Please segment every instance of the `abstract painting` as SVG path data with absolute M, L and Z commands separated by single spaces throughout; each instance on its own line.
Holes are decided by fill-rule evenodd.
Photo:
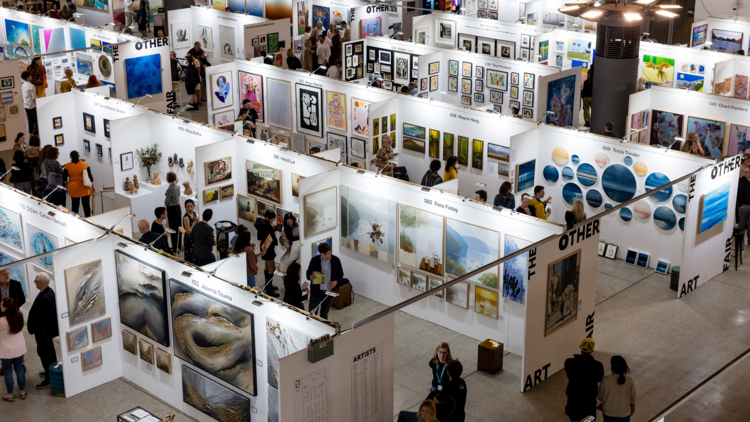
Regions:
M 253 315 L 245 311 L 212 298 L 171 278 L 170 287 L 175 356 L 205 371 L 211 375 L 252 395 L 257 395 L 255 367 L 255 359 Z
M 297 107 L 296 106 L 297 115 L 297 132 L 308 134 L 319 138 L 323 137 L 322 111 L 323 89 L 296 83 Z
M 231 87 L 232 76 L 231 75 L 231 70 L 227 71 L 215 73 L 211 75 L 210 87 L 207 87 L 209 92 L 207 95 L 210 95 L 212 99 L 212 108 L 215 109 L 222 108 L 233 105 L 233 91 Z M 213 96 L 209 94 L 213 92 Z
M 331 91 L 326 91 L 326 118 L 329 129 L 336 129 L 344 131 L 347 131 L 347 114 L 346 110 L 347 106 L 347 99 L 345 94 L 343 94 Z
M 275 202 L 282 206 L 282 182 L 281 184 L 282 171 L 262 164 L 247 160 L 246 163 L 247 193 L 268 200 Z
M 698 140 L 707 156 L 716 159 L 721 159 L 722 157 L 724 142 L 724 138 L 726 122 L 689 116 L 687 123 L 687 132 L 694 131 L 697 133 Z
M 313 17 L 312 27 L 316 27 L 319 21 L 322 25 L 323 29 L 327 31 L 329 30 L 330 20 L 330 8 L 326 6 L 313 5 L 312 13 Z
M 340 154 L 339 158 L 339 162 L 344 164 L 348 164 L 348 151 L 347 147 L 348 141 L 346 136 L 337 133 L 331 132 L 327 132 L 326 141 L 326 150 L 330 150 L 338 148 Z
M 396 208 L 397 202 L 364 191 L 341 185 L 340 199 L 341 225 L 341 247 L 353 250 L 388 263 L 393 264 L 395 256 L 396 234 Z
M 646 192 L 649 192 L 658 188 L 666 184 L 670 183 L 669 177 L 662 173 L 658 172 L 653 172 L 646 178 L 645 185 Z M 651 199 L 657 202 L 667 202 L 671 198 L 673 190 L 672 185 L 651 195 Z
M 150 343 L 142 339 L 138 339 L 139 349 L 139 355 L 141 359 L 149 364 L 154 364 L 154 346 Z
M 403 204 L 399 204 L 398 225 L 398 262 L 439 276 L 444 275 L 443 250 L 444 217 Z
M 163 350 L 157 348 L 155 356 L 156 360 L 156 367 L 164 372 L 168 374 L 172 374 L 172 368 L 171 355 Z
M 613 164 L 605 169 L 601 177 L 604 193 L 612 200 L 619 203 L 625 202 L 631 199 L 635 196 L 637 185 L 636 180 L 632 173 L 626 166 L 619 164 Z
M 115 250 L 115 257 L 120 319 L 121 323 L 130 328 L 166 347 L 170 346 L 166 296 L 167 297 L 165 272 L 119 250 Z
M 649 82 L 657 84 L 663 84 L 670 87 L 674 78 L 675 60 L 673 59 L 649 55 L 644 55 L 641 65 L 642 76 Z
M 730 184 L 728 183 L 706 194 L 701 195 L 699 214 L 698 234 L 702 233 L 722 223 L 727 219 L 729 202 Z
M 272 387 L 278 389 L 279 385 L 279 359 L 301 350 L 306 349 L 309 342 L 313 337 L 290 327 L 285 323 L 267 317 L 266 322 L 267 346 L 267 354 L 268 384 Z
M 293 173 L 291 174 L 292 180 L 292 193 L 293 197 L 299 197 L 299 182 L 306 177 Z
M 568 204 L 572 206 L 576 200 L 583 200 L 583 193 L 580 187 L 574 183 L 568 183 L 564 185 L 562 195 L 564 201 Z
M 221 422 L 251 421 L 250 404 L 249 399 L 183 365 L 182 370 L 182 389 L 183 401 L 205 414 Z
M 527 290 L 527 271 L 528 253 L 524 253 L 503 263 L 503 297 L 517 302 L 523 304 L 525 300 L 525 294 Z M 515 252 L 532 244 L 533 242 L 505 234 L 504 256 L 507 256 Z
M 235 28 L 232 26 L 219 25 L 219 36 L 220 58 L 223 60 L 227 60 L 229 61 L 234 60 L 236 52 L 235 39 Z
M 97 347 L 95 348 L 81 353 L 81 359 L 83 372 L 93 369 L 102 365 L 102 356 L 101 347 Z
M 20 214 L 12 211 L 7 208 L 0 206 L 0 243 L 1 243 L 19 252 L 23 253 L 22 228 Z
M 545 337 L 551 334 L 577 319 L 578 299 L 581 252 L 581 251 L 580 249 L 548 265 L 547 294 L 545 320 Z
M 60 244 L 59 237 L 51 234 L 32 225 L 27 223 L 26 233 L 28 238 L 29 246 L 29 254 L 36 255 L 52 251 L 58 248 Z M 39 265 L 45 270 L 51 272 L 52 270 L 53 261 L 52 256 L 47 256 L 38 259 Z
M 498 292 L 486 289 L 479 286 L 475 286 L 474 311 L 480 314 L 497 319 L 499 314 L 499 294 Z
M 739 75 L 735 75 L 734 84 L 734 98 L 747 99 L 748 95 L 748 76 L 737 74 Z
M 263 78 L 262 76 L 240 71 L 238 73 L 240 93 L 240 98 L 243 103 L 246 100 L 250 100 L 250 105 L 251 109 L 255 110 L 258 116 L 257 122 L 265 122 L 264 110 L 263 87 Z
M 682 137 L 682 131 L 684 119 L 684 115 L 657 110 L 653 110 L 651 118 L 651 133 L 650 144 L 668 147 L 672 144 L 672 149 L 679 149 L 673 144 L 676 137 Z
M 464 309 L 468 309 L 469 303 L 469 290 L 470 286 L 468 282 L 461 282 L 457 283 L 450 286 L 445 289 L 445 296 L 446 302 L 456 306 Z
M 111 318 L 106 318 L 99 321 L 94 322 L 91 324 L 92 334 L 92 339 L 93 343 L 101 341 L 112 336 Z
M 530 160 L 516 165 L 515 177 L 515 181 L 516 193 L 520 193 L 526 190 L 530 189 L 534 187 L 534 178 L 536 159 Z
M 506 92 L 508 83 L 508 72 L 496 71 L 488 68 L 487 73 L 487 83 L 489 87 L 497 88 Z
M 136 355 L 137 353 L 137 337 L 133 334 L 127 331 L 123 330 L 122 331 L 123 349 L 131 354 Z
M 556 167 L 555 167 L 551 165 L 546 165 L 548 166 L 545 166 L 542 172 L 544 179 L 548 182 L 553 184 L 557 182 L 559 178 L 559 172 Z
M 64 32 L 64 28 L 54 28 L 50 29 L 44 29 L 43 33 L 44 39 L 44 43 L 45 49 L 47 54 L 58 53 L 66 50 L 65 43 Z
M 364 101 L 356 98 L 352 98 L 352 129 L 356 135 L 370 136 L 369 121 L 369 109 L 370 103 Z
M 360 40 L 368 36 L 373 36 L 373 37 L 382 35 L 382 29 L 381 16 L 369 18 L 364 18 L 360 20 Z
M 727 156 L 732 156 L 745 153 L 750 151 L 750 144 L 748 144 L 748 131 L 750 127 L 736 124 L 731 124 L 729 132 L 728 146 L 727 151 Z M 3 222 L 2 213 L 4 210 L 0 207 L 0 226 L 4 225 Z M 0 229 L 0 242 L 3 242 L 2 232 Z
M 546 112 L 553 111 L 553 115 L 547 114 L 547 123 L 554 123 L 559 127 L 569 127 L 573 125 L 574 110 L 576 114 L 578 110 L 575 106 L 574 99 L 576 84 L 576 75 L 563 78 L 548 82 L 547 99 L 547 105 Z
M 477 269 L 499 258 L 500 233 L 496 231 L 477 226 L 453 219 L 447 217 L 446 221 L 445 244 L 445 269 L 447 274 L 459 277 Z M 499 267 L 495 266 L 470 279 L 489 288 L 499 290 Z
M 84 326 L 70 331 L 66 333 L 66 336 L 68 351 L 71 352 L 78 349 L 83 347 L 88 346 L 89 342 L 88 331 L 88 326 L 84 325 Z
M 597 173 L 594 167 L 591 164 L 585 163 L 578 166 L 576 172 L 577 177 L 579 182 L 585 187 L 590 187 L 596 184 L 598 177 Z
M 564 148 L 560 146 L 553 149 L 552 155 L 553 161 L 557 164 L 563 166 L 568 163 L 570 159 L 570 155 L 568 151 Z
M 152 95 L 162 93 L 161 54 L 154 54 L 139 57 L 127 58 L 125 62 L 128 99 L 143 97 L 147 94 Z
M 12 20 L 5 18 L 5 27 L 6 41 L 9 43 L 13 43 L 25 46 L 31 47 L 32 45 L 30 29 L 28 24 Z
M 712 29 L 712 43 L 711 48 L 719 52 L 734 54 L 738 50 L 742 49 L 743 32 L 728 31 L 719 29 Z
M 88 76 L 92 75 L 93 69 L 93 62 L 90 56 L 78 53 L 76 56 L 76 68 L 78 73 Z
M 658 206 L 654 211 L 653 217 L 654 223 L 657 227 L 663 230 L 668 231 L 674 228 L 677 222 L 677 217 L 672 209 L 666 206 Z
M 304 220 L 305 236 L 308 237 L 337 227 L 338 218 L 337 211 L 337 187 L 333 186 L 304 196 Z
M 292 112 L 291 85 L 289 82 L 271 78 L 267 79 L 267 86 L 268 120 L 270 124 L 292 130 Z

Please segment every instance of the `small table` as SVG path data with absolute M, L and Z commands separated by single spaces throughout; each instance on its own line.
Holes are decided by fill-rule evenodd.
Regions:
M 163 419 L 151 413 L 139 406 L 122 413 L 117 416 L 117 422 L 161 422 Z
M 503 370 L 503 357 L 504 347 L 503 343 L 488 339 L 478 345 L 478 356 L 477 371 L 486 371 L 488 374 L 493 375 L 499 370 Z

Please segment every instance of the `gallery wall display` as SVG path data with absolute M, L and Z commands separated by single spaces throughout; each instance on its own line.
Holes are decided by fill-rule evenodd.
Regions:
M 98 260 L 68 268 L 64 270 L 68 303 L 68 311 L 71 325 L 77 324 L 101 317 L 106 313 L 106 309 L 104 289 L 104 278 L 101 260 Z

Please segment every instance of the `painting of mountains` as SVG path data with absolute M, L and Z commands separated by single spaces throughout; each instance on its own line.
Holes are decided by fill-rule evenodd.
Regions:
M 479 268 L 499 258 L 499 243 L 500 233 L 495 231 L 476 226 L 448 218 L 446 222 L 446 240 L 445 244 L 446 266 L 447 273 L 456 276 L 461 276 Z M 499 268 L 495 266 L 490 269 L 470 279 L 492 289 L 499 289 Z
M 738 32 L 716 29 L 712 29 L 712 48 L 717 51 L 727 53 L 733 54 L 738 50 L 742 48 L 743 32 Z

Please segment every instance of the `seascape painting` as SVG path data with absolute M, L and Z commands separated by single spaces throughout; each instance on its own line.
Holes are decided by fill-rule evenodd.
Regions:
M 658 172 L 653 172 L 646 178 L 645 185 L 646 193 L 671 182 L 670 181 L 669 177 L 662 173 Z M 670 186 L 651 195 L 651 199 L 656 202 L 666 202 L 670 200 L 674 188 Z
M 612 200 L 619 203 L 625 202 L 631 199 L 635 196 L 637 185 L 635 177 L 628 167 L 621 164 L 613 164 L 605 169 L 601 177 L 602 188 L 606 196 Z
M 7 208 L 0 206 L 0 243 L 1 243 L 19 252 L 24 253 L 21 229 L 22 231 L 21 218 L 19 213 L 12 211 Z
M 255 367 L 256 361 L 254 342 L 253 314 L 241 310 L 212 298 L 171 278 L 170 289 L 175 356 L 203 370 L 222 381 L 226 382 L 252 395 L 257 395 Z
M 249 399 L 183 365 L 182 366 L 182 391 L 183 401 L 210 417 L 222 422 L 251 421 L 250 403 Z
M 424 127 L 411 124 L 407 123 L 403 123 L 403 135 L 409 137 L 418 138 L 424 140 L 426 139 L 426 131 Z
M 659 206 L 654 210 L 653 217 L 654 223 L 658 228 L 663 230 L 668 231 L 673 229 L 677 223 L 677 217 L 673 210 L 666 206 Z
M 102 365 L 102 356 L 101 347 L 96 347 L 96 348 L 82 352 L 81 357 L 83 372 L 93 369 Z
M 545 337 L 550 335 L 556 331 L 577 319 L 581 251 L 580 249 L 548 265 L 547 292 L 545 323 Z
M 88 326 L 85 325 L 81 327 L 70 331 L 66 333 L 66 337 L 68 352 L 71 352 L 78 349 L 83 347 L 88 346 L 89 342 L 88 331 Z
M 170 346 L 169 330 L 167 317 L 166 286 L 165 272 L 116 249 L 115 257 L 119 304 L 120 320 L 124 325 L 134 330 L 166 347 Z
M 399 204 L 398 225 L 398 262 L 439 276 L 444 275 L 443 248 L 444 217 L 403 204 Z
M 598 190 L 593 189 L 586 192 L 586 201 L 589 206 L 593 208 L 597 208 L 601 206 L 603 201 L 603 198 L 601 194 Z
M 267 317 L 266 322 L 268 383 L 272 387 L 278 389 L 279 385 L 278 379 L 279 373 L 279 359 L 301 350 L 306 349 L 313 336 L 308 335 L 292 328 L 286 324 Z
M 309 194 L 304 196 L 304 228 L 306 237 L 311 236 L 335 228 L 338 222 L 337 209 L 337 187 L 333 186 L 326 189 Z
M 411 287 L 419 291 L 423 292 L 427 290 L 427 275 L 413 271 L 412 272 Z
M 60 246 L 59 237 L 51 234 L 32 225 L 27 223 L 26 233 L 28 238 L 29 248 L 29 254 L 36 255 L 52 251 L 56 249 Z M 52 270 L 53 261 L 52 256 L 47 256 L 38 259 L 39 265 L 45 270 L 51 272 Z
M 143 56 L 130 58 L 125 58 L 125 69 L 128 95 L 128 99 L 143 97 L 147 94 L 153 95 L 158 94 L 163 92 L 162 84 L 161 65 L 161 56 L 157 54 Z
M 446 222 L 445 247 L 445 273 L 458 277 L 466 274 L 492 262 L 499 258 L 499 251 L 500 233 L 496 231 L 477 226 L 453 219 L 447 217 Z M 495 290 L 499 290 L 499 267 L 495 266 L 471 278 L 471 280 Z
M 573 125 L 574 112 L 578 114 L 578 109 L 575 104 L 575 100 L 576 76 L 574 75 L 548 82 L 547 99 L 547 112 L 552 111 L 553 115 L 547 114 L 547 124 L 554 122 L 559 127 L 569 127 Z
M 534 187 L 534 179 L 536 159 L 533 159 L 520 164 L 516 164 L 515 181 L 515 189 L 516 193 L 520 193 L 526 190 L 530 189 Z
M 5 33 L 7 42 L 29 47 L 32 46 L 30 29 L 29 28 L 29 24 L 5 18 Z
M 700 202 L 700 207 L 698 223 L 698 234 L 702 233 L 722 223 L 727 219 L 729 202 L 730 184 L 728 183 L 707 194 L 701 195 Z
M 502 293 L 504 297 L 522 304 L 525 303 L 525 294 L 528 288 L 527 284 L 528 264 L 528 253 L 525 253 L 503 263 L 503 288 Z M 507 256 L 515 252 L 532 244 L 532 242 L 506 234 L 504 245 L 504 256 Z
M 397 202 L 343 185 L 340 185 L 341 225 L 341 247 L 350 249 L 394 265 L 395 254 L 396 222 L 396 208 Z
M 282 206 L 282 182 L 281 184 L 282 171 L 265 165 L 246 160 L 247 193 L 276 203 Z
M 596 184 L 598 180 L 598 176 L 596 170 L 592 165 L 587 163 L 583 163 L 577 167 L 576 172 L 577 177 L 579 182 L 585 187 L 590 187 Z

